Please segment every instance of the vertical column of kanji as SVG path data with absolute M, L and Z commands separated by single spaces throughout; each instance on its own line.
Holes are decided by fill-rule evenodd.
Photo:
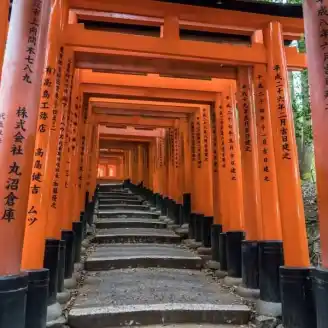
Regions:
M 210 134 L 210 125 L 209 106 L 201 106 L 200 111 L 200 141 L 201 149 L 202 165 L 201 172 L 202 172 L 200 184 L 201 184 L 202 196 L 202 213 L 204 214 L 204 218 L 202 220 L 202 243 L 205 248 L 211 248 L 211 227 L 213 223 L 213 190 L 212 186 L 213 182 L 212 167 L 212 148 Z
M 0 4 L 0 11 L 1 15 L 0 24 L 0 76 L 1 78 L 1 74 L 4 56 L 8 31 L 9 15 L 9 8 L 10 0 L 2 0 Z
M 213 181 L 212 185 L 213 195 L 213 209 L 214 223 L 217 224 L 220 222 L 221 218 L 220 212 L 219 191 L 219 175 L 218 168 L 219 164 L 218 159 L 219 161 L 218 152 L 218 134 L 216 120 L 217 115 L 215 109 L 215 105 L 210 106 L 211 128 L 212 151 L 212 177 Z
M 171 129 L 167 129 L 166 135 L 165 136 L 166 138 L 165 143 L 166 141 L 167 153 L 167 165 L 166 169 L 167 181 L 168 181 L 167 186 L 167 196 L 170 198 L 172 198 L 172 133 Z
M 237 99 L 238 103 L 240 142 L 243 178 L 243 189 L 245 225 L 246 239 L 250 241 L 256 241 L 261 239 L 262 229 L 260 193 L 259 173 L 258 152 L 256 134 L 256 124 L 254 102 L 254 96 L 253 87 L 251 84 L 251 69 L 247 67 L 238 67 L 237 94 Z
M 32 173 L 31 177 L 26 220 L 26 224 L 22 262 L 22 268 L 27 269 L 39 269 L 43 267 L 45 246 L 46 230 L 49 197 L 50 179 L 47 178 L 46 171 L 51 154 L 50 149 L 51 125 L 51 108 L 53 108 L 55 99 L 55 83 L 57 72 L 56 68 L 57 56 L 62 61 L 63 53 L 63 48 L 58 52 L 60 11 L 59 1 L 54 1 L 52 5 L 51 12 L 46 59 L 46 63 L 43 75 L 41 90 L 41 98 L 39 108 L 36 137 L 34 148 L 34 153 Z M 34 250 L 32 255 L 30 249 Z
M 278 286 L 279 286 L 279 278 L 278 269 L 282 261 L 282 237 L 278 197 L 277 180 L 274 149 L 273 142 L 273 130 L 271 120 L 271 114 L 268 97 L 268 91 L 267 70 L 265 65 L 254 65 L 253 72 L 253 77 L 255 100 L 256 115 L 258 156 L 259 160 L 259 171 L 261 198 L 262 224 L 262 236 L 259 245 L 259 254 L 260 258 L 259 269 L 260 300 L 279 303 L 280 298 Z
M 225 130 L 227 129 L 228 123 L 225 117 L 223 106 L 223 94 L 218 94 L 216 98 L 215 105 L 216 120 L 218 129 L 218 181 L 219 179 L 218 188 L 218 193 L 219 211 L 221 219 L 219 221 L 222 225 L 222 230 L 227 231 L 229 227 L 229 196 L 230 192 L 228 188 L 230 187 L 229 181 L 227 161 L 228 153 L 228 139 L 224 136 L 226 135 Z
M 226 234 L 227 266 L 228 275 L 234 278 L 241 278 L 242 274 L 241 269 L 241 243 L 244 238 L 244 219 L 242 187 L 241 160 L 239 139 L 238 130 L 238 124 L 236 114 L 236 107 L 235 88 L 232 84 L 229 88 L 224 90 L 223 95 L 223 114 L 227 124 L 224 137 L 227 141 L 227 165 L 229 178 L 226 181 L 229 186 L 229 204 L 228 227 Z
M 145 185 L 148 189 L 150 186 L 149 181 L 150 183 L 149 175 L 150 177 L 149 162 L 149 144 L 146 144 L 144 148 L 144 154 L 143 159 L 144 157 L 143 165 L 144 169 L 143 169 Z
M 139 144 L 137 148 L 137 183 L 141 183 L 143 180 L 143 145 Z
M 61 84 L 59 92 L 62 91 L 59 95 L 59 111 L 53 119 L 55 123 L 58 116 L 59 122 L 55 126 L 57 131 L 53 134 L 59 136 L 54 140 L 58 140 L 58 142 L 55 146 L 55 169 L 49 172 L 54 174 L 52 176 L 51 200 L 51 204 L 48 213 L 47 233 L 49 238 L 60 239 L 61 237 L 61 231 L 63 222 L 63 218 L 60 216 L 63 198 L 61 195 L 62 185 L 64 182 L 62 175 L 63 172 L 64 152 L 66 129 L 69 113 L 69 105 L 68 100 L 70 96 L 70 82 L 73 70 L 73 55 L 70 49 L 65 48 L 65 56 L 67 59 L 67 63 L 63 68 Z
M 137 178 L 138 180 L 137 173 L 138 175 L 137 166 L 138 159 L 137 152 L 137 146 L 134 146 L 134 148 L 132 150 L 131 162 L 132 166 L 132 180 L 133 184 L 137 184 Z
M 170 156 L 170 151 L 169 134 L 169 129 L 167 129 L 166 131 L 165 129 L 165 134 L 163 139 L 165 155 L 165 159 L 164 164 L 165 162 L 164 172 L 163 172 L 167 179 L 166 186 L 166 197 L 170 197 L 170 178 L 169 174 Z
M 84 149 L 82 161 L 82 165 L 81 190 L 80 207 L 80 211 L 85 211 L 86 204 L 89 200 L 88 187 L 89 163 L 90 157 L 89 158 L 93 130 L 92 119 L 92 111 L 90 103 L 86 101 L 83 106 L 84 124 Z M 105 176 L 107 173 L 105 170 Z
M 202 159 L 201 140 L 201 109 L 196 109 L 198 110 L 194 113 L 195 147 L 195 157 L 194 170 L 193 175 L 195 179 L 195 195 L 195 199 L 196 205 L 194 230 L 195 232 L 195 240 L 200 247 L 202 244 L 202 234 L 201 234 L 204 215 L 203 208 L 204 210 L 203 201 L 203 193 L 202 186 L 203 188 L 202 179 L 202 163 L 203 157 Z
M 197 185 L 196 180 L 197 182 L 197 164 L 196 143 L 196 136 L 195 119 L 195 115 L 191 114 L 189 118 L 190 123 L 189 128 L 190 126 L 189 132 L 190 130 L 191 141 L 190 145 L 191 157 L 191 176 L 193 179 L 192 187 L 191 191 L 192 205 L 191 210 L 195 215 L 198 211 L 198 206 L 197 191 L 196 191 L 198 186 Z
M 82 104 L 82 108 L 80 111 L 81 116 L 80 121 L 79 127 L 78 152 L 78 181 L 77 179 L 78 187 L 78 192 L 74 211 L 77 215 L 84 210 L 84 197 L 85 197 L 83 189 L 83 178 L 85 169 L 84 166 L 86 147 L 87 118 L 88 114 L 88 104 L 87 100 L 82 97 L 81 100 Z M 101 171 L 102 173 L 101 177 L 105 174 L 103 166 L 101 166 L 102 170 Z
M 0 207 L 0 243 L 1 247 L 0 252 L 1 263 L 0 268 L 0 275 L 13 274 L 19 273 L 20 269 L 25 223 L 25 218 L 28 201 L 28 191 L 33 159 L 33 148 L 35 139 L 38 110 L 36 110 L 39 101 L 42 72 L 44 63 L 47 29 L 49 23 L 50 1 L 43 1 L 32 0 L 23 2 L 18 1 L 13 4 L 11 19 L 5 56 L 3 65 L 2 78 L 6 83 L 1 83 L 0 92 L 0 160 L 2 171 L 0 194 L 2 199 Z
M 62 210 L 63 224 L 63 229 L 71 229 L 72 225 L 72 220 L 76 220 L 77 218 L 72 216 L 70 209 L 72 208 L 73 198 L 75 198 L 76 193 L 75 186 L 76 186 L 75 175 L 74 175 L 77 170 L 77 164 L 76 160 L 77 156 L 77 147 L 76 143 L 78 128 L 79 118 L 80 114 L 79 109 L 79 70 L 75 70 L 73 77 L 72 84 L 71 98 L 70 103 L 70 113 L 67 126 L 67 145 L 66 149 L 67 151 L 66 162 L 67 163 L 63 162 L 63 167 L 65 170 L 64 178 L 64 182 L 62 191 L 65 196 L 65 202 L 63 202 Z
M 289 283 L 290 279 L 299 284 L 299 290 L 306 284 L 306 278 L 302 281 L 297 278 L 300 274 L 309 276 L 309 256 L 302 196 L 301 183 L 299 172 L 298 160 L 292 109 L 291 103 L 289 98 L 288 79 L 288 73 L 281 24 L 278 22 L 271 22 L 265 32 L 264 37 L 264 41 L 267 48 L 268 60 L 268 77 L 270 112 L 272 113 L 273 133 L 276 166 L 277 170 L 278 191 L 283 240 L 283 250 L 285 267 L 280 270 L 282 290 L 282 303 L 284 308 L 284 314 L 291 309 L 291 305 L 295 310 L 295 305 L 290 303 L 291 292 Z M 294 267 L 302 268 L 297 270 L 293 269 Z M 294 317 L 295 311 L 289 318 Z M 295 299 L 300 299 L 297 295 Z M 298 305 L 301 306 L 299 301 Z
M 203 213 L 208 217 L 213 217 L 213 191 L 212 186 L 213 182 L 212 177 L 212 148 L 210 130 L 210 117 L 209 106 L 203 106 L 201 109 L 201 146 L 202 156 L 203 182 L 203 197 L 204 209 Z
M 91 182 L 90 190 L 92 191 L 92 196 L 94 196 L 97 182 L 96 180 L 97 174 L 96 175 L 97 169 L 97 165 L 99 158 L 99 127 L 98 123 L 95 127 L 95 135 L 94 142 L 95 149 L 93 154 L 94 154 L 92 165 L 92 169 Z M 125 178 L 125 166 L 126 166 L 125 162 L 125 158 L 124 155 L 122 159 L 122 163 L 123 167 L 121 169 L 121 175 L 124 180 Z
M 82 106 L 82 99 L 83 95 L 80 90 L 75 96 L 75 100 L 73 105 L 75 109 L 73 118 L 72 127 L 72 147 L 71 145 L 72 153 L 72 161 L 70 173 L 70 180 L 69 193 L 70 201 L 68 202 L 70 205 L 68 208 L 68 216 L 74 220 L 79 220 L 79 210 L 77 207 L 78 199 L 77 194 L 78 196 L 80 192 L 79 183 L 79 165 L 81 148 L 81 128 L 83 119 Z M 97 179 L 97 169 L 98 157 L 94 160 L 96 160 L 95 175 Z M 77 82 L 75 79 L 74 83 L 74 87 Z M 76 70 L 77 73 L 80 70 Z M 74 99 L 72 95 L 72 100 Z
M 213 197 L 214 223 L 212 226 L 212 259 L 216 262 L 220 262 L 220 269 L 225 272 L 227 268 L 226 261 L 226 233 L 221 231 L 227 231 L 227 218 L 229 211 L 228 195 L 229 193 L 227 180 L 228 178 L 226 160 L 226 140 L 224 136 L 224 119 L 222 103 L 222 95 L 218 92 L 215 102 L 211 107 L 212 144 L 212 152 L 213 156 L 212 160 L 213 164 L 212 170 L 213 174 Z
M 190 137 L 188 119 L 186 118 L 180 118 L 181 140 L 181 162 L 183 179 L 183 186 L 182 184 L 183 192 L 183 224 L 189 224 L 190 220 L 191 210 L 192 206 L 191 204 L 192 200 L 191 195 L 192 188 L 191 184 L 192 182 L 191 177 L 192 179 L 191 168 L 191 152 Z
M 87 177 L 86 190 L 89 196 L 89 201 L 91 201 L 93 192 L 91 189 L 91 182 L 92 170 L 93 160 L 95 156 L 95 150 L 96 126 L 92 120 L 92 122 L 90 128 L 91 129 L 91 133 L 89 141 L 88 156 L 88 170 Z M 116 175 L 118 174 L 118 166 L 117 164 Z
M 175 180 L 174 197 L 175 201 L 180 204 L 182 203 L 181 194 L 181 185 L 180 164 L 180 148 L 179 141 L 180 137 L 179 134 L 179 130 L 176 126 L 173 130 L 173 157 L 174 164 L 173 168 Z
M 246 239 L 242 244 L 242 257 L 243 287 L 257 290 L 259 286 L 258 277 L 258 241 L 262 239 L 262 220 L 261 209 L 258 152 L 256 133 L 256 125 L 254 102 L 254 96 L 253 87 L 251 83 L 252 79 L 251 67 L 238 67 L 237 93 L 240 140 L 240 144 L 242 167 L 243 190 L 245 226 Z
M 159 180 L 160 192 L 162 196 L 166 195 L 166 181 L 167 183 L 165 172 L 165 149 L 164 138 L 162 135 L 159 139 Z
M 159 193 L 159 137 L 157 137 L 151 142 L 150 147 L 150 169 L 152 177 L 152 186 L 153 190 L 155 193 Z

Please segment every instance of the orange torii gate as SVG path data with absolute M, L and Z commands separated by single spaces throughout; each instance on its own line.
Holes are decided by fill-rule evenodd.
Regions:
M 285 46 L 283 41 L 299 38 L 304 32 L 302 19 L 142 0 L 137 4 L 132 0 L 110 1 L 72 0 L 44 1 L 39 9 L 32 0 L 14 2 L 6 47 L 8 2 L 4 1 L 0 31 L 0 63 L 2 70 L 0 97 L 0 143 L 2 178 L 0 216 L 0 277 L 5 283 L 0 285 L 0 292 L 12 292 L 16 302 L 9 308 L 0 303 L 0 311 L 9 312 L 5 326 L 23 328 L 26 309 L 24 298 L 17 290 L 27 288 L 27 280 L 21 269 L 28 269 L 30 282 L 43 280 L 47 282 L 49 272 L 43 266 L 50 269 L 49 306 L 56 303 L 58 264 L 51 259 L 58 257 L 61 239 L 65 240 L 68 259 L 63 272 L 66 278 L 72 278 L 72 236 L 85 224 L 84 213 L 80 224 L 80 212 L 88 213 L 96 183 L 99 154 L 99 139 L 104 138 L 92 112 L 90 97 L 109 98 L 116 96 L 123 101 L 131 93 L 137 99 L 161 102 L 163 107 L 168 100 L 184 102 L 187 108 L 193 102 L 197 108 L 185 118 L 173 119 L 159 135 L 141 136 L 115 133 L 106 137 L 113 141 L 131 141 L 131 135 L 138 144 L 129 158 L 136 156 L 139 164 L 146 158 L 159 158 L 164 154 L 165 165 L 159 165 L 161 174 L 168 174 L 169 185 L 162 189 L 163 181 L 157 178 L 157 189 L 172 200 L 181 197 L 173 183 L 177 179 L 179 185 L 184 185 L 189 174 L 195 175 L 195 184 L 201 188 L 189 191 L 193 194 L 190 230 L 197 241 L 206 247 L 210 244 L 209 233 L 213 213 L 215 217 L 213 232 L 222 247 L 218 249 L 218 242 L 212 245 L 214 253 L 218 253 L 222 269 L 226 269 L 230 278 L 243 278 L 243 286 L 261 293 L 257 311 L 265 314 L 269 305 L 276 316 L 281 314 L 281 301 L 285 327 L 303 326 L 314 323 L 309 284 L 310 270 L 291 107 L 289 97 L 287 69 L 301 69 L 306 67 L 304 54 L 299 54 L 295 48 Z M 318 63 L 325 63 L 325 18 L 327 14 L 325 0 L 313 4 L 307 1 L 305 7 L 307 15 L 315 21 L 316 30 L 308 25 L 312 92 L 316 112 L 314 116 L 316 154 L 319 163 L 318 178 L 320 209 L 325 214 L 324 197 L 325 193 L 323 149 L 325 116 L 320 111 L 325 100 L 324 75 L 318 68 Z M 121 20 L 142 24 L 137 15 L 150 17 L 146 23 L 159 27 L 159 37 L 154 37 L 90 30 L 77 23 L 78 18 L 86 24 L 95 19 L 111 22 Z M 228 33 L 250 37 L 249 44 L 233 44 L 181 39 L 184 29 Z M 165 86 L 167 78 L 156 75 L 126 79 L 118 74 L 92 73 L 83 69 L 94 69 L 116 72 L 121 67 L 126 71 L 198 77 L 197 81 L 182 81 L 177 78 Z M 40 302 L 39 315 L 26 313 L 33 327 L 39 327 L 39 317 L 45 317 L 46 300 L 32 297 Z M 325 325 L 325 298 L 318 293 L 317 312 L 319 328 Z M 65 199 L 66 194 L 78 193 L 78 199 L 70 209 Z M 144 176 L 143 166 L 135 167 L 137 180 Z M 316 270 L 317 284 L 325 275 L 325 270 Z M 326 252 L 325 227 L 322 223 L 323 252 Z M 125 14 L 119 18 L 103 15 L 107 12 Z M 200 77 L 214 77 L 218 81 L 200 81 Z M 259 270 L 259 280 L 250 273 L 254 268 Z M 112 117 L 116 124 L 126 124 L 124 120 Z M 46 54 L 44 49 L 51 12 Z M 35 250 L 32 257 L 27 256 L 29 249 Z M 210 187 L 204 189 L 203 178 Z M 319 86 L 320 94 L 312 91 Z M 31 302 L 32 296 L 28 294 L 27 303 Z M 152 173 L 157 167 L 147 167 Z M 144 125 L 145 118 L 137 118 Z M 204 192 L 215 197 L 206 198 Z M 199 235 L 200 226 L 205 234 Z M 101 120 L 107 121 L 101 112 Z

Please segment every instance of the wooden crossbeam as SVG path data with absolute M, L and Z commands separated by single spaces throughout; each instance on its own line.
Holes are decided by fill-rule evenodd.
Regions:
M 261 29 L 266 26 L 272 21 L 279 21 L 283 26 L 284 33 L 288 34 L 292 33 L 301 36 L 304 32 L 303 20 L 298 18 L 282 17 L 268 15 L 213 8 L 208 8 L 195 6 L 185 5 L 148 0 L 110 0 L 100 0 L 96 1 L 92 0 L 69 0 L 69 6 L 73 9 L 88 10 L 98 12 L 129 14 L 134 15 L 136 20 L 138 20 L 137 15 L 144 17 L 148 17 L 153 20 L 163 18 L 169 16 L 177 16 L 180 21 L 184 21 L 207 24 L 213 24 L 218 25 L 218 21 L 220 26 L 243 31 Z M 88 18 L 84 15 L 84 19 Z

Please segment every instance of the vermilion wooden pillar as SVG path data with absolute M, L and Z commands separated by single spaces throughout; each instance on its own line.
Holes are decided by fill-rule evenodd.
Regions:
M 227 231 L 242 231 L 244 228 L 244 209 L 243 205 L 242 182 L 241 166 L 240 147 L 238 133 L 236 114 L 236 104 L 235 91 L 234 86 L 228 89 L 222 91 L 222 102 L 224 126 L 224 136 L 226 148 L 226 157 L 227 173 L 228 177 L 226 181 L 228 189 L 229 201 L 229 210 L 228 219 L 226 223 Z
M 232 82 L 230 87 L 223 90 L 222 95 L 223 129 L 223 134 L 225 150 L 226 176 L 224 180 L 224 185 L 220 182 L 220 188 L 222 186 L 222 192 L 227 193 L 226 198 L 229 205 L 226 220 L 224 217 L 226 249 L 226 260 L 228 276 L 235 278 L 242 278 L 242 260 L 241 253 L 242 241 L 244 238 L 244 211 L 242 183 L 241 160 L 238 127 L 235 91 L 235 86 Z
M 1 82 L 0 91 L 0 130 L 1 134 L 0 139 L 1 184 L 0 191 L 1 198 L 0 209 L 0 275 L 18 274 L 20 270 L 21 259 L 26 218 L 30 180 L 32 170 L 33 152 L 37 125 L 38 107 L 40 95 L 40 89 L 42 78 L 42 71 L 44 67 L 47 30 L 49 23 L 50 1 L 43 1 L 41 9 L 35 8 L 36 4 L 31 0 L 27 0 L 15 3 L 12 12 L 7 44 L 3 65 Z
M 47 169 L 53 155 L 50 151 L 51 147 L 50 141 L 53 134 L 51 130 L 52 126 L 53 115 L 52 110 L 54 106 L 56 90 L 56 77 L 60 78 L 58 68 L 62 69 L 62 64 L 57 66 L 57 61 L 63 61 L 63 48 L 59 50 L 58 43 L 60 35 L 60 8 L 59 1 L 54 1 L 51 9 L 50 26 L 48 36 L 45 68 L 43 74 L 41 89 L 41 97 L 39 106 L 36 136 L 33 155 L 33 161 L 32 174 L 30 184 L 26 217 L 26 224 L 22 262 L 22 269 L 35 269 L 43 267 L 46 232 L 46 227 L 48 214 L 49 196 L 49 192 L 51 181 L 47 175 Z M 35 250 L 31 253 L 31 249 Z
M 191 143 L 190 145 L 191 140 L 189 130 L 188 119 L 181 119 L 180 122 L 181 129 L 182 135 L 182 140 L 181 151 L 183 170 L 183 189 L 184 193 L 189 194 L 190 194 L 192 189 L 191 184 L 192 186 L 191 165 Z
M 0 76 L 1 78 L 1 74 L 4 56 L 6 44 L 8 30 L 9 12 L 9 6 L 10 0 L 2 0 L 0 4 L 0 11 L 1 15 L 0 24 Z
M 275 158 L 277 173 L 280 209 L 283 237 L 285 266 L 305 267 L 309 266 L 309 259 L 307 238 L 306 234 L 304 212 L 299 172 L 297 151 L 294 128 L 292 109 L 289 96 L 287 69 L 281 25 L 277 22 L 272 22 L 265 32 L 264 38 L 265 44 L 268 50 L 268 78 L 270 110 L 272 116 Z
M 190 118 L 190 125 L 191 145 L 190 143 L 191 151 L 191 171 L 193 179 L 192 190 L 192 212 L 196 214 L 201 214 L 199 206 L 198 192 L 198 177 L 199 179 L 198 172 L 198 165 L 202 165 L 201 164 L 200 145 L 199 147 L 197 147 L 197 143 L 196 120 L 196 115 L 191 113 Z
M 227 162 L 228 160 L 228 141 L 225 136 L 225 133 L 227 122 L 224 117 L 224 112 L 222 94 L 217 94 L 214 109 L 216 126 L 215 126 L 217 137 L 217 160 L 213 153 L 214 164 L 213 162 L 214 172 L 213 176 L 217 178 L 212 181 L 216 186 L 213 191 L 214 193 L 214 204 L 218 204 L 213 208 L 216 210 L 215 219 L 215 224 L 221 224 L 223 231 L 227 231 L 228 227 L 229 213 L 229 187 L 228 178 L 229 178 Z M 215 144 L 213 140 L 213 147 L 215 147 Z M 213 123 L 214 121 L 214 115 L 213 117 Z
M 63 189 L 65 181 L 64 177 L 65 173 L 63 167 L 66 159 L 65 150 L 64 152 L 65 147 L 67 123 L 69 114 L 69 101 L 71 92 L 70 88 L 73 70 L 73 54 L 71 50 L 65 48 L 65 55 L 67 59 L 66 66 L 63 67 L 63 73 L 60 87 L 59 88 L 62 96 L 60 99 L 60 92 L 59 95 L 58 106 L 61 106 L 56 115 L 53 119 L 59 119 L 54 136 L 54 157 L 49 164 L 49 172 L 51 180 L 49 209 L 48 213 L 47 230 L 47 237 L 50 238 L 61 239 L 61 230 L 63 226 L 63 218 L 61 217 L 62 211 L 62 201 L 66 198 L 61 193 Z
M 201 123 L 200 128 L 200 138 L 202 164 L 202 174 L 200 184 L 201 182 L 202 196 L 201 194 L 202 204 L 202 209 L 205 216 L 213 217 L 213 190 L 212 186 L 213 182 L 212 163 L 212 147 L 211 140 L 210 121 L 210 117 L 209 106 L 203 106 L 200 110 Z
M 63 221 L 64 219 L 63 229 L 71 230 L 73 221 L 79 220 L 79 215 L 74 216 L 70 209 L 75 208 L 71 205 L 75 202 L 73 199 L 77 193 L 77 189 L 78 156 L 77 139 L 78 127 L 81 121 L 81 110 L 79 94 L 79 70 L 76 69 L 71 79 L 71 98 L 69 116 L 67 126 L 66 140 L 65 141 L 67 154 L 66 158 L 66 162 L 63 163 L 64 175 L 64 182 L 62 191 L 65 196 L 66 201 L 63 202 L 62 213 Z
M 316 1 L 304 0 L 303 6 L 305 29 L 305 37 L 307 53 L 307 57 L 310 93 L 310 100 L 312 116 L 314 147 L 316 174 L 320 236 L 321 254 L 321 267 L 318 267 L 313 273 L 313 281 L 316 298 L 315 302 L 316 306 L 316 311 L 317 327 L 322 328 L 326 326 L 328 321 L 327 309 L 328 303 L 328 291 L 327 287 L 328 277 L 328 225 L 327 221 L 328 211 L 327 199 L 328 195 L 327 180 L 328 176 L 326 155 L 327 151 L 328 96 L 327 56 L 328 48 L 327 26 L 328 22 L 328 4 L 326 0 Z
M 262 225 L 261 202 L 260 193 L 259 170 L 259 163 L 257 142 L 256 133 L 256 124 L 254 102 L 254 96 L 252 81 L 252 75 L 251 68 L 245 67 L 238 67 L 237 92 L 237 101 L 239 125 L 240 143 L 241 156 L 242 166 L 243 196 L 246 239 L 253 241 L 261 240 L 262 234 Z
M 259 175 L 261 196 L 262 228 L 261 240 L 268 241 L 282 241 L 282 236 L 278 195 L 277 178 L 274 147 L 273 142 L 273 135 L 272 116 L 268 100 L 268 89 L 267 70 L 265 65 L 254 65 L 253 74 L 253 83 L 254 87 L 257 134 L 257 140 L 259 164 Z

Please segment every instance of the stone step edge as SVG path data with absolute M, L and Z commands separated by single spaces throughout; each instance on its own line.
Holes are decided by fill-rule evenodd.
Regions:
M 87 260 L 84 265 L 84 269 L 87 271 L 104 271 L 121 269 L 134 268 L 158 268 L 187 269 L 198 270 L 203 267 L 203 262 L 200 257 L 192 256 L 173 256 L 155 255 L 135 256 L 131 256 L 99 257 L 92 257 Z
M 81 308 L 74 308 L 69 312 L 68 319 L 68 324 L 72 327 L 86 328 L 90 327 L 97 328 L 104 328 L 122 326 L 135 326 L 155 324 L 192 323 L 205 323 L 222 324 L 226 323 L 233 324 L 248 324 L 250 317 L 250 308 L 245 305 L 190 304 L 187 303 L 167 303 L 163 304 L 150 304 L 136 305 L 112 306 Z

